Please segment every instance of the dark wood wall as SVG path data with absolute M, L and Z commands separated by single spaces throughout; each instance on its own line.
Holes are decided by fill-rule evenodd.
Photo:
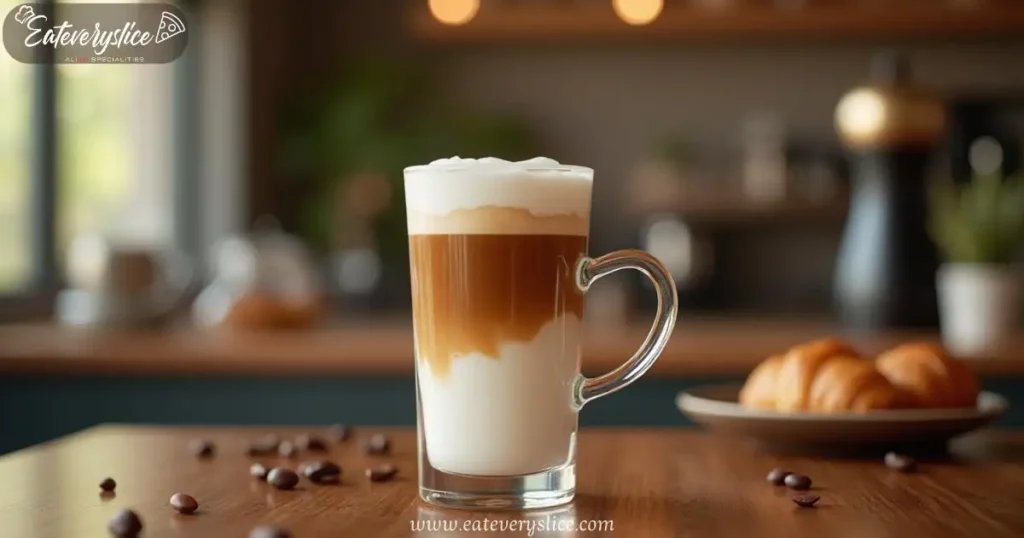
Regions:
M 326 81 L 342 73 L 347 60 L 369 58 L 407 49 L 407 38 L 403 28 L 402 1 L 324 0 L 248 0 L 249 96 L 250 133 L 248 143 L 250 158 L 251 181 L 248 205 L 250 219 L 261 214 L 293 210 L 301 193 L 290 188 L 289 178 L 281 177 L 278 166 L 281 144 L 282 109 L 290 102 L 301 98 Z

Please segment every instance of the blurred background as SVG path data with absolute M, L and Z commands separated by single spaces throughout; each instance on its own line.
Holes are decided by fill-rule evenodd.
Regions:
M 28 65 L 0 56 L 0 370 L 0 453 L 101 422 L 265 424 L 414 424 L 415 416 L 409 289 L 401 169 L 445 156 L 524 158 L 540 155 L 596 169 L 590 253 L 645 248 L 663 260 L 678 282 L 682 314 L 674 341 L 650 376 L 610 402 L 598 401 L 583 414 L 583 424 L 683 425 L 671 401 L 678 389 L 712 380 L 738 380 L 767 355 L 816 336 L 845 333 L 870 354 L 910 338 L 938 339 L 975 363 L 989 385 L 1024 403 L 1024 342 L 1020 335 L 1020 249 L 1024 228 L 1024 190 L 1019 179 L 1024 138 L 1024 6 L 1012 0 L 564 0 L 195 0 L 178 2 L 188 15 L 189 44 L 183 57 L 166 65 Z M 585 371 L 594 374 L 617 366 L 643 339 L 655 297 L 640 279 L 624 275 L 604 280 L 588 296 Z M 5 15 L 20 2 L 0 0 Z

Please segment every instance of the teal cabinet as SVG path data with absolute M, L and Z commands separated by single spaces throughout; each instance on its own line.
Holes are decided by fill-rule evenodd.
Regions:
M 413 377 L 335 378 L 296 377 L 195 377 L 7 376 L 0 380 L 0 454 L 103 423 L 182 425 L 323 425 L 340 422 L 356 425 L 415 425 L 415 391 Z M 739 382 L 738 378 L 710 378 L 672 379 L 644 378 L 625 390 L 588 404 L 581 414 L 582 426 L 621 426 L 676 427 L 693 425 L 676 411 L 674 400 L 678 391 L 704 383 Z M 1024 379 L 1002 378 L 985 380 L 984 386 L 1010 398 L 1011 412 L 998 423 L 1003 427 L 1024 428 Z

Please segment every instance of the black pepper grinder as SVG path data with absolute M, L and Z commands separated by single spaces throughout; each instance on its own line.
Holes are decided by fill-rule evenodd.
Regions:
M 937 251 L 927 233 L 927 171 L 932 153 L 943 139 L 946 123 L 945 107 L 940 99 L 913 84 L 906 59 L 887 51 L 872 60 L 870 84 L 851 90 L 843 97 L 835 110 L 835 125 L 850 162 L 852 185 L 852 199 L 835 273 L 835 292 L 839 316 L 846 326 L 862 330 L 903 327 L 936 327 L 938 322 L 935 276 L 938 265 Z

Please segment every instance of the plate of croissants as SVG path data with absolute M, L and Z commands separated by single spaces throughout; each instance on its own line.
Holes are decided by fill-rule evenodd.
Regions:
M 788 448 L 897 448 L 907 446 L 944 444 L 952 438 L 988 424 L 1006 411 L 1007 401 L 997 394 L 980 390 L 978 379 L 968 366 L 932 343 L 907 343 L 886 351 L 874 359 L 865 357 L 841 338 L 829 337 L 801 344 L 766 359 L 754 368 L 742 386 L 724 385 L 699 387 L 679 394 L 677 404 L 682 412 L 697 423 L 716 431 L 748 438 L 768 446 Z

